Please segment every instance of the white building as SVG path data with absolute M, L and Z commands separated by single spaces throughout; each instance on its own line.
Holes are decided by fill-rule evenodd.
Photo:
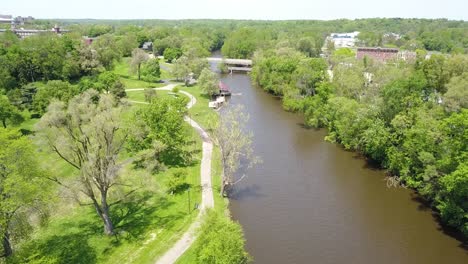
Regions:
M 327 38 L 328 40 L 333 42 L 336 49 L 341 48 L 350 47 L 354 47 L 357 40 L 357 36 L 359 35 L 359 32 L 355 31 L 357 32 L 345 33 L 333 33 Z
M 0 23 L 7 23 L 9 24 L 13 22 L 14 21 L 12 16 L 10 15 L 0 15 Z

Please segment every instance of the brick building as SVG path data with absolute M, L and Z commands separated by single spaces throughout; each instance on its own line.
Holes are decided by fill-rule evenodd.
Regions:
M 385 62 L 389 60 L 394 59 L 398 57 L 399 50 L 395 48 L 383 48 L 377 47 L 379 48 L 358 48 L 357 51 L 357 59 L 362 59 L 367 56 L 367 57 L 377 61 Z

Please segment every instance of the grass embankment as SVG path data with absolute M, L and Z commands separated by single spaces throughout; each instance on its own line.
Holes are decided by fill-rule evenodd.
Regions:
M 122 179 L 137 183 L 141 188 L 132 195 L 133 198 L 111 206 L 112 218 L 116 227 L 117 235 L 110 237 L 104 236 L 102 224 L 91 205 L 79 206 L 71 199 L 57 198 L 51 209 L 52 214 L 48 225 L 40 228 L 32 234 L 32 238 L 21 245 L 16 255 L 18 262 L 43 263 L 150 263 L 174 244 L 187 229 L 196 217 L 197 211 L 188 212 L 188 193 L 184 192 L 180 194 L 171 195 L 166 192 L 167 181 L 175 168 L 171 168 L 163 172 L 143 177 L 149 172 L 134 169 L 132 165 L 128 164 L 123 168 Z M 200 173 L 201 141 L 199 135 L 187 124 L 186 128 L 194 145 L 195 155 L 195 161 L 192 165 L 178 169 L 186 170 L 188 174 L 187 181 L 192 187 L 190 193 L 191 207 L 201 202 Z M 78 172 L 64 162 L 55 154 L 43 149 L 38 151 L 44 168 L 50 173 L 59 177 L 72 175 Z M 215 118 L 217 114 L 208 109 L 207 99 L 201 98 L 197 87 L 183 88 L 197 96 L 197 103 L 191 111 L 193 118 L 201 123 L 208 123 L 209 118 Z M 37 120 L 29 120 L 20 126 L 30 130 Z M 223 200 L 216 195 L 216 206 L 224 211 Z M 143 92 L 128 93 L 135 99 L 141 99 Z M 169 96 L 166 91 L 156 91 L 161 96 Z M 214 178 L 214 186 L 219 186 L 219 179 Z M 133 105 L 133 110 L 141 106 Z M 33 136 L 34 142 L 39 139 Z

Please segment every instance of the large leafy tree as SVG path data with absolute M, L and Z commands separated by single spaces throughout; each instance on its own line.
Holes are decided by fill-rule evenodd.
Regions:
M 63 102 L 53 102 L 49 107 L 48 111 L 42 118 L 39 124 L 39 130 L 46 139 L 50 147 L 57 155 L 79 171 L 77 183 L 80 192 L 90 199 L 98 215 L 103 222 L 105 234 L 110 235 L 114 233 L 114 226 L 110 215 L 109 194 L 114 186 L 118 184 L 120 176 L 118 158 L 127 137 L 127 133 L 123 126 L 121 118 L 123 106 L 117 104 L 113 96 L 109 94 L 99 94 L 93 90 L 89 90 L 73 98 L 67 108 Z M 62 180 L 58 178 L 52 178 L 56 183 L 63 184 Z
M 56 80 L 50 81 L 44 86 L 40 87 L 34 97 L 33 103 L 33 107 L 36 112 L 40 114 L 44 114 L 51 101 L 55 99 L 62 101 L 66 103 L 73 97 L 79 93 L 79 90 L 74 86 L 67 82 Z
M 216 74 L 206 67 L 201 73 L 199 79 L 198 78 L 198 83 L 200 87 L 204 93 L 210 96 L 212 96 L 219 93 L 219 80 Z
M 45 215 L 43 206 L 48 197 L 48 189 L 44 175 L 44 172 L 39 169 L 40 167 L 32 146 L 33 146 L 29 139 L 20 135 L 17 131 L 0 128 L 0 168 L 0 237 L 3 247 L 1 251 L 0 256 L 8 256 L 13 253 L 12 246 L 12 238 L 19 238 L 23 232 L 20 229 L 29 225 L 29 221 L 36 215 L 38 216 Z
M 144 62 L 142 70 L 143 79 L 146 81 L 155 82 L 160 78 L 161 74 L 159 62 L 157 59 L 150 59 L 145 64 Z
M 98 82 L 99 83 L 95 84 L 95 88 L 99 90 L 104 90 L 105 92 L 113 94 L 116 98 L 122 98 L 126 96 L 124 85 L 120 80 L 119 76 L 112 72 L 106 71 L 105 71 L 98 76 Z
M 121 54 L 118 46 L 113 36 L 108 34 L 100 36 L 97 40 L 92 43 L 92 47 L 96 51 L 97 59 L 103 67 L 107 70 L 112 70 L 114 66 L 115 61 L 119 60 L 121 58 Z
M 8 123 L 15 125 L 21 123 L 24 119 L 20 112 L 19 111 L 15 106 L 10 103 L 9 99 L 5 96 L 0 94 L 0 120 L 1 122 L 3 127 L 6 128 Z
M 185 161 L 187 157 L 186 146 L 188 141 L 183 119 L 186 112 L 186 98 L 166 98 L 164 97 L 157 100 L 151 100 L 150 104 L 140 109 L 135 113 L 133 131 L 129 141 L 129 145 L 132 151 L 137 152 L 144 151 L 150 149 L 157 149 L 158 151 L 152 153 L 155 155 L 144 155 L 143 159 L 150 159 L 167 164 L 177 164 Z

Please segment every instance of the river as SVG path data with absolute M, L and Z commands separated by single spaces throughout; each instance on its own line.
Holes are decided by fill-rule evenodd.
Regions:
M 352 152 L 345 151 L 340 146 L 325 142 L 326 130 L 304 129 L 302 117 L 296 114 L 285 112 L 282 108 L 280 100 L 258 88 L 252 87 L 249 76 L 245 74 L 222 75 L 221 80 L 229 86 L 234 94 L 231 99 L 231 104 L 243 104 L 250 117 L 247 128 L 254 133 L 253 146 L 255 152 L 264 162 L 247 171 L 248 177 L 238 185 L 230 201 L 230 209 L 233 219 L 239 221 L 245 233 L 247 251 L 254 257 L 254 263 L 261 264 L 292 263 L 415 263 L 464 263 L 468 263 L 468 252 L 462 247 L 461 242 L 444 233 L 429 209 L 419 202 L 412 191 L 402 188 L 387 188 L 384 171 L 370 167 L 367 162 Z

